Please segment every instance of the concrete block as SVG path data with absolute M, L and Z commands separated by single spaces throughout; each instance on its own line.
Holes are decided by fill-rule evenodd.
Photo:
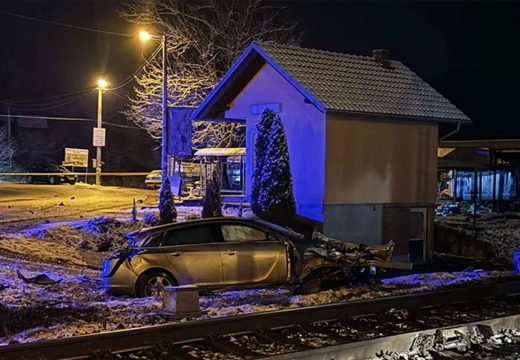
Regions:
M 196 317 L 201 316 L 199 300 L 199 291 L 197 286 L 193 285 L 185 285 L 179 286 L 165 287 L 163 298 L 163 310 L 178 318 L 191 317 Z

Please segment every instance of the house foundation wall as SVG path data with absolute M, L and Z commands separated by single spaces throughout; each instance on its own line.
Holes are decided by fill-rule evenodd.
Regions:
M 324 205 L 324 211 L 323 232 L 326 236 L 352 243 L 371 245 L 381 245 L 393 240 L 395 246 L 393 260 L 402 261 L 416 263 L 423 263 L 429 260 L 433 236 L 431 227 L 433 210 L 431 206 L 423 204 L 390 204 L 342 204 Z
M 354 243 L 362 243 L 368 245 L 377 245 L 382 243 L 383 231 L 383 204 L 335 204 L 331 205 L 324 205 L 324 214 L 323 231 L 326 236 Z

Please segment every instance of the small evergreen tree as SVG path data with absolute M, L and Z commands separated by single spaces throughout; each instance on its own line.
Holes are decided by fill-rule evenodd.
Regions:
M 295 214 L 295 200 L 294 200 L 287 142 L 282 122 L 280 117 L 276 115 L 272 120 L 265 150 L 261 171 L 261 177 L 258 192 L 258 204 L 262 212 L 257 215 L 269 221 L 284 225 L 289 224 Z
M 170 181 L 168 177 L 166 177 L 162 184 L 160 192 L 159 207 L 160 219 L 160 223 L 163 224 L 174 222 L 177 217 L 177 212 L 175 206 L 173 195 L 172 196 Z
M 208 182 L 207 180 L 205 193 L 202 204 L 202 218 L 218 217 L 222 216 L 220 190 L 220 174 L 218 164 L 214 167 L 214 169 L 210 178 Z
M 264 214 L 260 201 L 259 202 L 260 189 L 264 187 L 263 182 L 264 178 L 263 177 L 264 164 L 266 151 L 269 138 L 269 133 L 274 119 L 276 115 L 271 109 L 266 108 L 263 113 L 261 119 L 257 125 L 257 133 L 255 147 L 255 162 L 252 177 L 251 204 L 251 208 L 254 214 L 262 218 Z

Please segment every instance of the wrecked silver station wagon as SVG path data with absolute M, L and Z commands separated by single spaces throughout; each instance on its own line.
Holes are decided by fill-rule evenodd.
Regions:
M 303 283 L 310 279 L 316 282 L 324 273 L 328 276 L 343 276 L 354 268 L 359 268 L 389 264 L 393 244 L 381 247 L 363 247 L 357 252 L 358 245 L 354 245 L 346 251 L 321 235 L 315 235 L 316 245 L 307 250 L 303 263 L 296 246 L 303 240 L 303 236 L 289 229 L 262 220 L 224 217 L 169 224 L 147 228 L 129 234 L 129 247 L 124 251 L 117 252 L 103 262 L 102 277 L 106 289 L 111 292 L 140 296 L 158 296 L 165 286 L 193 284 L 203 289 L 262 287 L 281 284 L 292 284 Z M 355 263 L 348 263 L 347 258 L 353 260 L 358 257 Z

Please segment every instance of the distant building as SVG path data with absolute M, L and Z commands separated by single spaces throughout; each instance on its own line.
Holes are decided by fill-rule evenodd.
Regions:
M 281 116 L 287 136 L 298 216 L 312 220 L 326 235 L 358 243 L 379 244 L 392 239 L 396 244 L 395 254 L 398 259 L 423 262 L 431 247 L 432 217 L 436 194 L 438 123 L 470 123 L 468 117 L 403 64 L 389 59 L 387 50 L 375 50 L 372 57 L 359 56 L 288 46 L 252 43 L 245 51 L 194 113 L 193 118 L 198 120 L 241 121 L 246 122 L 245 200 L 249 197 L 251 190 L 251 174 L 255 164 L 254 153 L 256 125 L 267 106 Z
M 518 211 L 518 188 L 520 169 L 520 139 L 474 139 L 468 140 L 441 141 L 438 149 L 439 187 L 438 202 L 443 206 L 456 204 L 469 206 L 471 203 L 471 210 L 476 212 L 485 211 Z M 464 211 L 464 207 L 458 210 Z

